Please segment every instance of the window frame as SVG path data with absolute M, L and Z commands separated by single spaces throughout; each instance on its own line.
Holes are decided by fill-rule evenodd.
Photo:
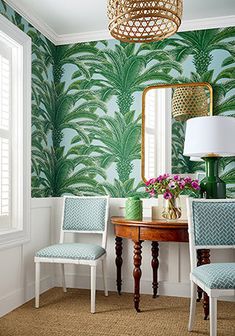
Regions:
M 2 15 L 0 13 L 0 33 L 7 35 L 7 39 L 15 46 L 13 50 L 13 58 L 17 59 L 17 62 L 13 62 L 12 67 L 12 95 L 11 99 L 12 103 L 12 114 L 17 117 L 11 125 L 10 132 L 13 129 L 18 132 L 11 137 L 12 146 L 16 146 L 14 151 L 16 155 L 12 155 L 12 164 L 14 167 L 11 173 L 12 185 L 10 193 L 12 194 L 10 201 L 14 208 L 12 211 L 12 223 L 10 228 L 0 230 L 0 249 L 22 244 L 30 241 L 30 215 L 31 193 L 31 66 L 32 62 L 31 59 L 32 55 L 31 48 L 31 38 Z
M 145 181 L 164 173 L 167 172 L 171 173 L 171 164 L 172 156 L 171 152 L 172 140 L 171 128 L 172 126 L 171 113 L 162 113 L 162 105 L 165 111 L 169 112 L 171 109 L 171 96 L 169 90 L 161 90 L 161 85 L 158 87 L 152 86 L 146 88 L 143 94 L 142 101 L 143 105 L 142 110 L 142 154 L 141 158 L 142 162 L 142 170 L 141 168 L 142 179 Z M 156 162 L 154 169 L 154 175 L 148 176 L 149 170 L 148 172 L 149 157 L 146 155 L 147 151 L 145 147 L 145 142 L 147 145 L 147 134 L 149 130 L 148 127 L 148 113 L 147 115 L 148 103 L 147 98 L 151 98 L 151 94 L 153 96 L 154 104 L 158 108 L 154 110 L 154 122 L 152 130 L 154 130 L 154 144 L 156 151 L 154 149 L 154 158 L 152 158 L 152 162 Z M 158 91 L 155 91 L 157 87 Z

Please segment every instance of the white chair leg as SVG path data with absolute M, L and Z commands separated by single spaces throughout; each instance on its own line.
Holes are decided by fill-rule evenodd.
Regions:
M 61 264 L 61 269 L 62 279 L 62 283 L 63 291 L 66 292 L 67 292 L 65 280 L 65 275 L 64 264 Z
M 35 264 L 35 308 L 39 308 L 39 303 L 40 287 L 40 264 L 41 263 L 37 262 Z
M 190 313 L 188 327 L 188 331 L 192 331 L 193 327 L 194 319 L 195 319 L 196 305 L 197 286 L 192 280 L 191 280 L 191 292 L 190 309 Z
M 209 301 L 210 317 L 210 336 L 216 336 L 217 334 L 217 298 L 209 297 Z
M 106 259 L 105 257 L 102 261 L 102 268 L 103 278 L 104 288 L 105 296 L 108 296 L 108 292 L 107 281 L 107 270 L 106 263 Z
M 96 288 L 96 266 L 91 266 L 91 313 L 95 313 L 95 304 Z

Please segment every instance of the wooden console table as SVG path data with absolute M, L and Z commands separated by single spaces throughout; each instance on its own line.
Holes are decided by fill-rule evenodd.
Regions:
M 141 264 L 141 256 L 142 242 L 145 240 L 152 241 L 152 260 L 153 280 L 152 284 L 153 290 L 153 298 L 156 298 L 158 287 L 158 272 L 159 262 L 158 258 L 159 252 L 159 246 L 158 242 L 188 242 L 188 224 L 186 220 L 169 221 L 163 220 L 144 219 L 141 221 L 131 220 L 127 220 L 122 217 L 112 217 L 111 221 L 114 225 L 114 229 L 116 237 L 115 241 L 117 276 L 117 289 L 120 295 L 122 282 L 121 276 L 122 256 L 122 238 L 132 239 L 134 246 L 134 268 L 133 272 L 134 282 L 134 306 L 137 312 L 139 312 L 140 292 Z M 209 263 L 209 250 L 203 250 L 203 252 L 198 255 L 198 264 Z M 208 297 L 204 296 L 204 307 L 205 319 L 207 319 L 209 312 Z M 200 300 L 200 293 L 199 298 Z

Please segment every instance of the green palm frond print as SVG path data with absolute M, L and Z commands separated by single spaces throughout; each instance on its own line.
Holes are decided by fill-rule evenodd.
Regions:
M 163 41 L 146 44 L 128 44 L 113 40 L 82 43 L 60 46 L 55 46 L 18 14 L 9 7 L 4 1 L 0 0 L 0 13 L 29 35 L 32 40 L 32 197 L 60 196 L 65 194 L 84 195 L 108 194 L 114 197 L 126 197 L 136 195 L 146 197 L 141 176 L 140 160 L 141 156 L 141 103 L 143 90 L 148 86 L 164 83 L 208 82 L 213 86 L 214 96 L 214 114 L 235 116 L 235 28 L 213 29 L 179 33 Z M 186 125 L 172 120 L 172 172 L 184 174 L 202 171 L 204 166 L 202 162 L 191 162 L 188 158 L 183 156 L 183 141 Z M 220 168 L 221 174 L 228 186 L 228 196 L 233 197 L 235 190 L 235 158 L 221 159 Z

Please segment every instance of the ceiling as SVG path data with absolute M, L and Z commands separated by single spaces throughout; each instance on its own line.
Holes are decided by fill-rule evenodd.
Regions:
M 39 0 L 4 0 L 9 4 L 27 19 L 37 27 L 37 23 L 40 26 L 44 26 L 49 34 L 56 36 L 82 34 L 96 34 L 101 31 L 107 31 L 107 26 L 108 22 L 106 12 L 106 6 L 107 0 Z M 215 18 L 235 15 L 235 0 L 184 0 L 184 7 L 183 24 L 189 21 Z

